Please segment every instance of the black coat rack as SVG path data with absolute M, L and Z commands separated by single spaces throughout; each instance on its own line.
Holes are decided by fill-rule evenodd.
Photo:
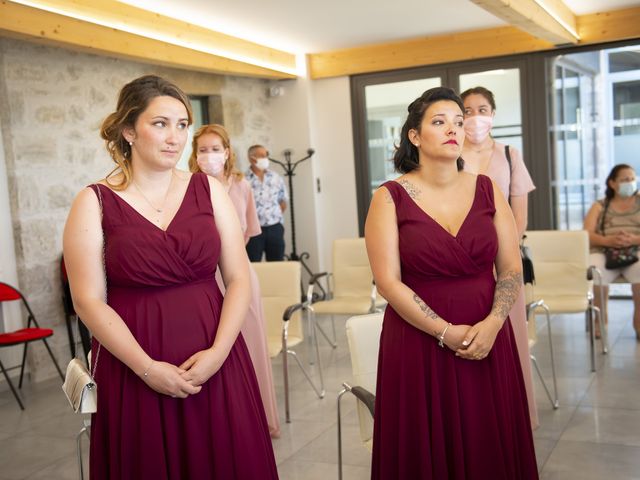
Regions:
M 284 175 L 288 178 L 290 210 L 291 230 L 291 253 L 285 256 L 288 260 L 295 261 L 299 261 L 311 277 L 314 274 L 304 260 L 310 259 L 310 254 L 305 251 L 299 254 L 297 252 L 296 236 L 295 217 L 295 206 L 294 201 L 293 178 L 296 169 L 299 164 L 309 159 L 316 152 L 311 148 L 307 148 L 307 156 L 295 161 L 291 161 L 292 149 L 287 149 L 282 152 L 286 160 L 282 161 L 269 157 L 269 160 L 281 166 L 284 171 Z M 325 295 L 324 289 L 319 285 L 323 295 Z

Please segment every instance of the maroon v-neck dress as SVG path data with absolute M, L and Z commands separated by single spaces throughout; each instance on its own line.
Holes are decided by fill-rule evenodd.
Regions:
M 100 351 L 96 375 L 98 390 L 98 412 L 92 416 L 90 459 L 90 479 L 154 479 L 276 479 L 277 473 L 268 428 L 253 367 L 243 339 L 239 336 L 228 357 L 218 372 L 205 383 L 200 393 L 181 399 L 159 394 L 150 388 L 127 367 L 104 348 Z M 153 359 L 179 365 L 191 355 L 212 345 L 218 327 L 223 298 L 214 278 L 220 254 L 220 238 L 216 229 L 207 176 L 203 174 L 193 174 L 181 205 L 165 232 L 151 223 L 111 190 L 103 185 L 91 185 L 95 192 L 99 187 L 103 202 L 103 227 L 106 243 L 105 255 L 109 304 L 122 318 L 140 345 Z
M 449 349 L 439 347 L 437 339 L 412 326 L 388 306 L 385 312 L 379 355 L 374 430 L 372 478 L 377 480 L 400 479 L 423 480 L 525 480 L 538 478 L 536 462 L 523 379 L 510 321 L 505 322 L 489 355 L 480 361 L 462 359 Z M 444 319 L 450 323 L 472 325 L 484 319 L 492 308 L 495 286 L 493 269 L 498 247 L 497 235 L 493 222 L 495 210 L 492 185 L 489 177 L 478 175 L 473 204 L 457 235 L 453 236 L 418 206 L 398 182 L 385 182 L 395 204 L 398 226 L 402 281 Z

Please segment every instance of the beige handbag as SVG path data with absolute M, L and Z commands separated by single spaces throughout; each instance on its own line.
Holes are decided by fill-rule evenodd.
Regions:
M 66 370 L 65 379 L 62 388 L 75 413 L 95 413 L 97 410 L 97 386 L 91 374 L 83 362 L 77 358 L 73 358 L 68 365 Z
M 65 379 L 62 388 L 71 406 L 76 413 L 95 413 L 97 410 L 97 385 L 90 370 L 85 365 L 83 361 L 77 358 L 73 358 L 69 363 L 66 370 Z M 92 370 L 95 374 L 101 347 L 98 343 L 95 362 Z M 103 208 L 102 199 L 99 186 L 97 192 L 100 205 L 101 217 Z M 104 250 L 104 235 L 103 238 L 103 269 L 105 269 Z M 88 356 L 89 367 L 91 364 L 91 352 Z M 105 290 L 105 302 L 107 301 Z

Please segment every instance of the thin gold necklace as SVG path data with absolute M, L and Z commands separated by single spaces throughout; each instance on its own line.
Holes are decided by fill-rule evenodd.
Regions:
M 165 206 L 166 202 L 171 186 L 173 179 L 173 170 L 172 175 L 169 185 L 165 194 L 161 208 L 156 207 L 147 197 L 140 188 L 137 183 L 133 178 L 132 181 L 135 187 L 148 204 L 158 213 L 162 213 Z

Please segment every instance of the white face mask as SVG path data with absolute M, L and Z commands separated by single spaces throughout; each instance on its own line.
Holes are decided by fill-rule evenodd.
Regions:
M 269 160 L 267 157 L 266 157 L 256 159 L 255 167 L 261 170 L 265 170 L 268 169 L 269 165 Z
M 464 121 L 464 129 L 467 140 L 474 144 L 482 143 L 486 138 L 490 132 L 493 124 L 493 116 L 478 115 L 467 117 Z
M 627 198 L 632 196 L 637 190 L 637 185 L 636 181 L 632 181 L 628 182 L 623 182 L 619 183 L 618 188 L 618 192 L 617 192 L 620 197 Z
M 197 155 L 197 161 L 198 165 L 202 171 L 208 175 L 212 176 L 216 176 L 220 174 L 223 170 L 226 162 L 226 156 L 225 152 L 212 152 L 208 153 L 201 153 Z

